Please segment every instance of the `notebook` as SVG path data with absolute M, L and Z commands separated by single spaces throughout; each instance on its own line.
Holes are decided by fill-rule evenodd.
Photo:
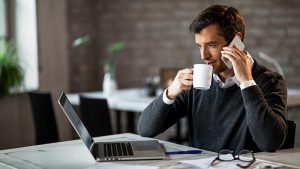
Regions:
M 74 108 L 63 91 L 58 101 L 58 102 L 62 109 L 65 114 L 75 130 L 86 146 L 91 154 L 92 154 L 96 161 L 103 161 L 126 160 L 136 160 L 157 159 L 164 159 L 165 155 L 164 150 L 157 140 L 128 141 L 108 142 L 97 142 L 93 139 L 84 125 L 78 116 Z

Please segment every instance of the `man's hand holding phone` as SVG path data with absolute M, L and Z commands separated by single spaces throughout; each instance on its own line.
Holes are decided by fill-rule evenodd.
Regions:
M 240 83 L 242 83 L 246 81 L 253 80 L 252 73 L 251 68 L 252 70 L 252 65 L 250 59 L 247 55 L 247 53 L 243 51 L 243 50 L 245 46 L 244 45 L 238 36 L 237 37 L 237 34 L 228 47 L 223 47 L 223 49 L 221 52 L 222 56 L 222 59 L 229 69 L 233 68 L 236 78 L 238 79 Z
M 229 47 L 233 48 L 231 47 L 235 46 L 241 51 L 243 51 L 245 47 L 245 46 L 241 40 L 238 35 L 236 35 L 228 46 Z M 222 55 L 221 58 L 226 65 L 229 69 L 232 69 L 232 64 L 230 60 Z

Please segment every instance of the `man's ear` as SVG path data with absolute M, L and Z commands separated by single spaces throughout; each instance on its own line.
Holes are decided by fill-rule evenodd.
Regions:
M 242 42 L 244 39 L 244 38 L 241 32 L 237 32 L 236 35 L 238 35 Z

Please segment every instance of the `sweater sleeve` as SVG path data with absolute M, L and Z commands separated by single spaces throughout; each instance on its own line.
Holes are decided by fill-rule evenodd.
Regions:
M 163 132 L 174 124 L 181 118 L 185 116 L 186 112 L 186 104 L 184 104 L 184 100 L 185 96 L 188 93 L 183 93 L 183 94 L 177 97 L 174 103 L 169 105 L 164 103 L 163 100 L 163 93 L 159 96 L 149 105 L 146 108 L 140 115 L 137 127 L 138 132 L 141 136 L 152 137 L 153 137 Z
M 287 90 L 286 85 L 284 79 L 278 75 L 270 79 L 269 77 L 268 80 L 263 80 L 257 85 L 246 88 L 242 91 L 242 95 L 246 111 L 246 119 L 252 138 L 256 144 L 258 148 L 262 151 L 275 151 L 280 148 L 286 138 L 287 134 L 287 126 L 286 122 L 287 114 L 286 102 L 287 96 Z

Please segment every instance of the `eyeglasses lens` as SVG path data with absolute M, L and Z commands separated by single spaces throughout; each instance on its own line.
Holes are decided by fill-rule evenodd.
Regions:
M 251 151 L 247 150 L 243 150 L 238 154 L 240 155 L 238 155 L 240 160 L 242 161 L 249 162 L 253 160 L 253 156 Z
M 234 158 L 232 154 L 232 151 L 228 150 L 221 150 L 219 153 L 219 159 L 223 161 L 229 161 L 234 160 Z

